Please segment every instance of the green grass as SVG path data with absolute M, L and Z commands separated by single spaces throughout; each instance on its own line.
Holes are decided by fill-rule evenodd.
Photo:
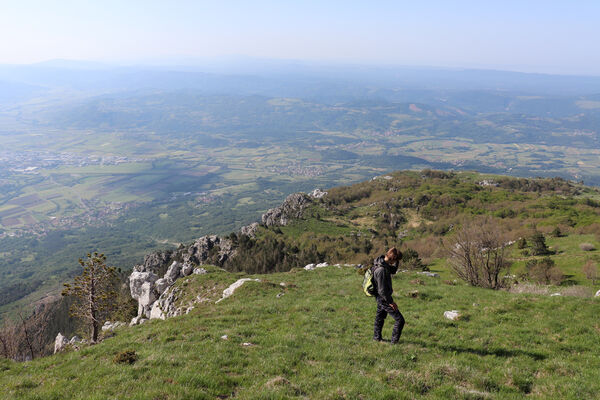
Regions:
M 122 329 L 99 345 L 26 363 L 0 361 L 0 395 L 7 399 L 212 399 L 216 398 L 269 399 L 307 398 L 315 399 L 514 398 L 582 399 L 595 397 L 600 390 L 600 358 L 597 349 L 599 303 L 597 299 L 520 295 L 468 287 L 443 285 L 440 279 L 419 277 L 425 284 L 411 283 L 417 275 L 401 274 L 394 279 L 395 297 L 407 321 L 400 345 L 371 342 L 374 301 L 360 293 L 361 278 L 353 268 L 330 267 L 313 271 L 294 270 L 290 272 L 258 276 L 264 281 L 246 283 L 231 297 L 217 304 L 207 302 L 197 306 L 190 314 L 165 321 L 153 321 L 138 327 Z M 213 270 L 208 275 L 194 276 L 180 282 L 188 299 L 217 287 L 225 287 L 241 276 Z M 113 363 L 114 356 L 126 350 L 135 350 L 139 359 L 133 365 Z M 464 317 L 455 322 L 443 319 L 443 312 L 450 309 L 460 310 Z M 383 336 L 390 338 L 391 324 L 388 320 Z M 406 296 L 412 290 L 419 290 L 416 298 Z

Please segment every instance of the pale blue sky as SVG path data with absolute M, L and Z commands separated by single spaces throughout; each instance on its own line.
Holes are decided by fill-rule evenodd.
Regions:
M 230 55 L 336 62 L 486 68 L 539 72 L 600 75 L 600 1 L 505 0 L 501 1 L 401 1 L 374 0 L 368 1 L 279 1 L 257 0 L 248 1 L 128 0 L 46 0 L 0 0 L 0 63 L 29 63 L 58 58 L 112 62 L 135 62 Z

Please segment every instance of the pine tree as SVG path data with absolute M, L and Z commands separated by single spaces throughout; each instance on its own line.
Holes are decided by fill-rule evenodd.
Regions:
M 75 277 L 73 284 L 66 284 L 62 294 L 64 296 L 73 296 L 75 300 L 70 310 L 72 316 L 83 320 L 90 330 L 90 338 L 92 342 L 96 342 L 98 338 L 99 329 L 102 318 L 115 309 L 117 295 L 116 290 L 117 280 L 117 273 L 115 268 L 106 265 L 106 255 L 95 252 L 92 254 L 87 254 L 87 260 L 79 259 L 79 264 L 83 267 L 83 271 L 81 275 Z
M 532 251 L 532 255 L 545 255 L 550 253 L 548 248 L 546 244 L 544 235 L 540 232 L 535 232 L 530 240 Z

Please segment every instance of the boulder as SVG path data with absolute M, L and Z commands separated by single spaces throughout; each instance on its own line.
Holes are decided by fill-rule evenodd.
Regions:
M 158 279 L 155 283 L 155 289 L 158 295 L 160 296 L 170 285 L 171 284 L 168 279 L 162 278 L 160 279 Z
M 237 289 L 242 286 L 245 282 L 251 281 L 255 281 L 257 282 L 261 281 L 258 279 L 244 278 L 238 280 L 223 291 L 223 294 L 221 299 L 217 300 L 217 303 L 231 296 L 235 291 Z
M 102 327 L 101 328 L 102 331 L 113 331 L 113 330 L 122 326 L 126 326 L 124 322 L 117 321 L 113 323 L 110 322 L 112 321 L 106 321 Z
M 450 310 L 452 311 L 445 311 L 444 313 L 444 317 L 451 320 L 455 320 L 459 318 L 460 316 L 460 315 L 459 311 L 455 310 Z
M 315 268 L 315 264 L 313 263 L 309 264 L 308 264 L 303 268 L 306 270 L 313 270 Z
M 54 350 L 54 354 L 63 350 L 65 346 L 69 343 L 68 339 L 60 333 L 57 334 L 55 341 Z
M 330 265 L 326 262 L 322 262 L 324 263 L 320 263 L 315 266 L 315 268 L 320 268 L 327 267 Z
M 599 290 L 595 293 L 595 297 L 600 297 L 600 290 Z
M 310 197 L 317 199 L 319 199 L 327 195 L 327 192 L 322 190 L 318 188 L 316 188 L 310 193 L 309 194 Z
M 206 274 L 207 272 L 207 270 L 203 268 L 196 268 L 193 270 L 193 274 Z
M 141 272 L 133 271 L 129 278 L 129 279 L 131 297 L 137 300 L 143 295 L 142 289 L 142 285 L 147 282 L 154 283 L 158 279 L 157 275 L 151 272 Z
M 166 314 L 162 311 L 158 302 L 155 302 L 152 307 L 150 314 L 150 319 L 162 319 L 162 320 L 166 319 Z
M 188 262 L 189 263 L 184 263 L 181 269 L 181 275 L 185 277 L 186 276 L 190 275 L 193 271 L 194 268 L 192 264 Z
M 174 261 L 170 266 L 164 276 L 164 279 L 168 280 L 172 283 L 173 282 L 178 278 L 180 277 L 181 269 L 182 269 L 182 265 L 176 261 Z

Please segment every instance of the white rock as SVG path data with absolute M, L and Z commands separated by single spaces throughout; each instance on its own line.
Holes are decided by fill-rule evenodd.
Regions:
M 196 268 L 193 270 L 193 274 L 206 274 L 207 272 L 207 270 L 203 268 Z
M 157 275 L 151 272 L 141 272 L 133 271 L 129 278 L 130 284 L 130 291 L 131 295 L 134 299 L 138 300 L 142 294 L 141 286 L 145 283 L 148 282 L 154 283 L 158 278 Z
M 439 277 L 439 274 L 430 272 L 428 271 L 419 271 L 416 273 L 424 275 L 431 277 Z
M 245 347 L 249 346 L 251 346 L 255 345 L 249 342 L 245 342 L 241 344 L 243 345 L 241 346 L 247 346 Z
M 327 267 L 330 265 L 326 262 L 322 262 L 324 263 L 320 263 L 315 266 L 315 268 L 320 268 Z
M 174 261 L 168 269 L 164 276 L 164 278 L 169 280 L 173 282 L 180 276 L 181 268 L 182 270 L 182 265 L 176 261 Z
M 170 286 L 171 282 L 164 278 L 159 278 L 155 283 L 155 287 L 156 291 L 159 296 Z
M 600 297 L 600 290 L 598 290 L 595 295 L 595 297 Z
M 225 335 L 221 336 L 221 339 L 226 340 L 228 340 L 228 335 Z
M 445 311 L 444 313 L 444 317 L 451 320 L 456 320 L 460 315 L 459 311 L 455 310 L 450 310 L 452 311 Z
M 280 297 L 284 296 L 285 293 L 281 292 L 283 293 L 278 293 L 276 296 L 276 298 L 280 298 Z
M 237 289 L 242 286 L 245 282 L 252 281 L 260 282 L 259 281 L 261 280 L 257 279 L 243 278 L 244 279 L 240 279 L 231 285 L 223 291 L 223 294 L 221 299 L 217 300 L 217 303 L 231 296 L 235 291 Z
M 162 319 L 162 320 L 166 319 L 166 317 L 158 302 L 155 302 L 152 307 L 151 311 L 150 312 L 150 319 Z
M 60 333 L 57 334 L 55 341 L 54 350 L 54 354 L 63 350 L 65 345 L 69 343 L 67 338 Z
M 327 192 L 322 190 L 318 188 L 316 189 L 315 189 L 308 195 L 312 197 L 312 198 L 319 199 L 327 195 Z
M 195 307 L 193 306 L 191 306 L 187 308 L 185 312 L 187 314 L 189 314 Z
M 82 339 L 75 335 L 76 336 L 74 336 L 70 339 L 69 344 L 73 345 L 77 343 L 81 343 L 82 341 Z
M 139 325 L 141 325 L 149 320 L 145 318 L 140 318 L 138 322 Z
M 553 297 L 558 296 L 562 296 L 562 294 L 557 292 L 558 293 L 553 293 L 549 296 Z
M 181 273 L 183 276 L 187 276 L 191 274 L 194 268 L 192 264 L 190 263 L 184 263 L 181 269 Z
M 310 263 L 312 264 L 308 264 L 303 268 L 306 270 L 313 270 L 315 268 L 315 264 L 314 264 Z

